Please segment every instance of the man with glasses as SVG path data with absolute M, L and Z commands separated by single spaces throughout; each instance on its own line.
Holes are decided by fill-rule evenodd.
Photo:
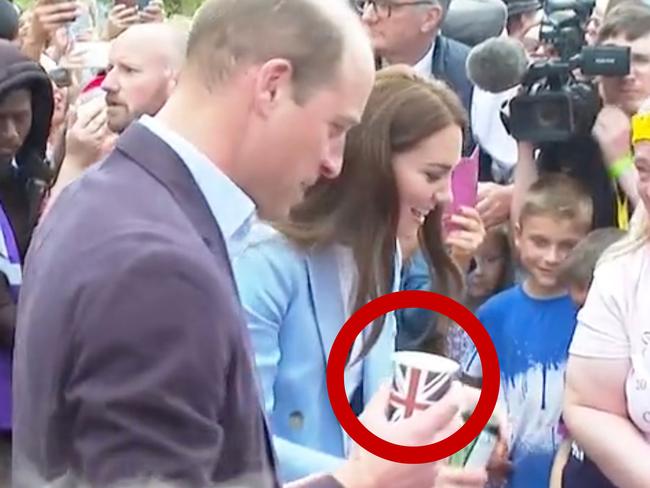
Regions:
M 471 114 L 472 94 L 472 85 L 465 72 L 465 61 L 469 52 L 469 47 L 461 43 L 440 34 L 441 27 L 449 8 L 450 0 L 357 0 L 356 5 L 362 20 L 370 32 L 376 55 L 380 58 L 381 65 L 400 64 L 407 64 L 414 67 L 421 75 L 434 77 L 446 81 L 456 92 L 461 99 L 467 113 Z M 465 142 L 466 153 L 472 150 L 473 143 L 468 132 Z
M 376 55 L 380 58 L 382 65 L 405 64 L 412 66 L 421 74 L 425 76 L 432 75 L 447 82 L 457 93 L 461 99 L 468 114 L 471 114 L 472 92 L 472 85 L 465 72 L 465 63 L 470 47 L 439 34 L 440 30 L 449 8 L 450 0 L 356 0 L 356 6 L 363 21 L 370 33 Z M 473 144 L 470 137 L 466 137 L 466 151 L 471 151 Z

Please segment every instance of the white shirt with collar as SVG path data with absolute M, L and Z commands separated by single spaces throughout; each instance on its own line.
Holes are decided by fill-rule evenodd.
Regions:
M 171 129 L 159 120 L 144 114 L 138 121 L 165 142 L 176 153 L 186 166 L 206 201 L 211 212 L 223 235 L 231 262 L 235 260 L 243 250 L 245 245 L 245 240 L 255 216 L 255 205 L 251 198 L 225 174 L 204 154 L 191 143 Z
M 415 64 L 414 68 L 417 73 L 421 76 L 428 78 L 432 77 L 433 55 L 436 43 L 434 38 L 431 45 L 429 49 L 423 58 Z

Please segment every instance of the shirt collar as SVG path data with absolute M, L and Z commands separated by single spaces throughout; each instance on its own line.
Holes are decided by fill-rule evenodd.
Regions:
M 422 76 L 427 78 L 432 76 L 433 57 L 433 53 L 435 46 L 436 41 L 434 37 L 430 48 L 427 52 L 422 59 L 415 64 L 414 68 L 417 73 Z
M 229 249 L 232 241 L 241 233 L 240 229 L 249 227 L 255 213 L 255 205 L 251 198 L 224 173 L 203 153 L 191 143 L 174 131 L 169 128 L 161 121 L 147 115 L 143 115 L 139 122 L 159 137 L 175 151 L 187 167 L 208 204 L 210 211 L 218 224 Z

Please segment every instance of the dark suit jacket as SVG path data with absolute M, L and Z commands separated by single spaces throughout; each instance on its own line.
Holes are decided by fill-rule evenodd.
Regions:
M 34 475 L 48 481 L 66 476 L 88 480 L 94 487 L 142 475 L 153 475 L 179 482 L 178 486 L 204 487 L 211 483 L 238 479 L 241 487 L 277 486 L 275 467 L 251 359 L 246 329 L 222 234 L 191 175 L 174 151 L 144 127 L 136 124 L 124 133 L 110 157 L 65 191 L 37 230 L 28 255 L 20 303 L 15 358 L 14 387 L 15 424 L 14 487 L 33 486 Z
M 468 46 L 443 35 L 438 35 L 433 53 L 432 68 L 432 75 L 436 78 L 445 81 L 456 93 L 460 98 L 466 111 L 471 127 L 471 110 L 473 94 L 473 86 L 466 73 L 466 60 L 470 50 Z M 464 154 L 469 154 L 473 149 L 475 144 L 471 130 L 467 130 L 465 134 Z

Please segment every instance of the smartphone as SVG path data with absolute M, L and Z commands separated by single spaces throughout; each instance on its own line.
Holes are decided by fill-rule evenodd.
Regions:
M 72 80 L 71 73 L 68 69 L 59 67 L 52 70 L 48 73 L 50 78 L 58 88 L 66 88 L 72 86 Z
M 136 0 L 115 0 L 115 5 L 123 5 L 127 7 L 135 7 L 136 5 Z
M 449 232 L 457 227 L 449 221 L 449 217 L 460 212 L 461 207 L 475 207 L 477 202 L 479 167 L 479 149 L 478 145 L 470 157 L 463 157 L 453 170 L 451 176 L 451 190 L 452 200 L 445 210 L 445 230 Z
M 118 5 L 124 5 L 127 7 L 136 7 L 139 9 L 137 10 L 142 10 L 148 6 L 150 2 L 150 0 L 115 0 L 115 4 Z

